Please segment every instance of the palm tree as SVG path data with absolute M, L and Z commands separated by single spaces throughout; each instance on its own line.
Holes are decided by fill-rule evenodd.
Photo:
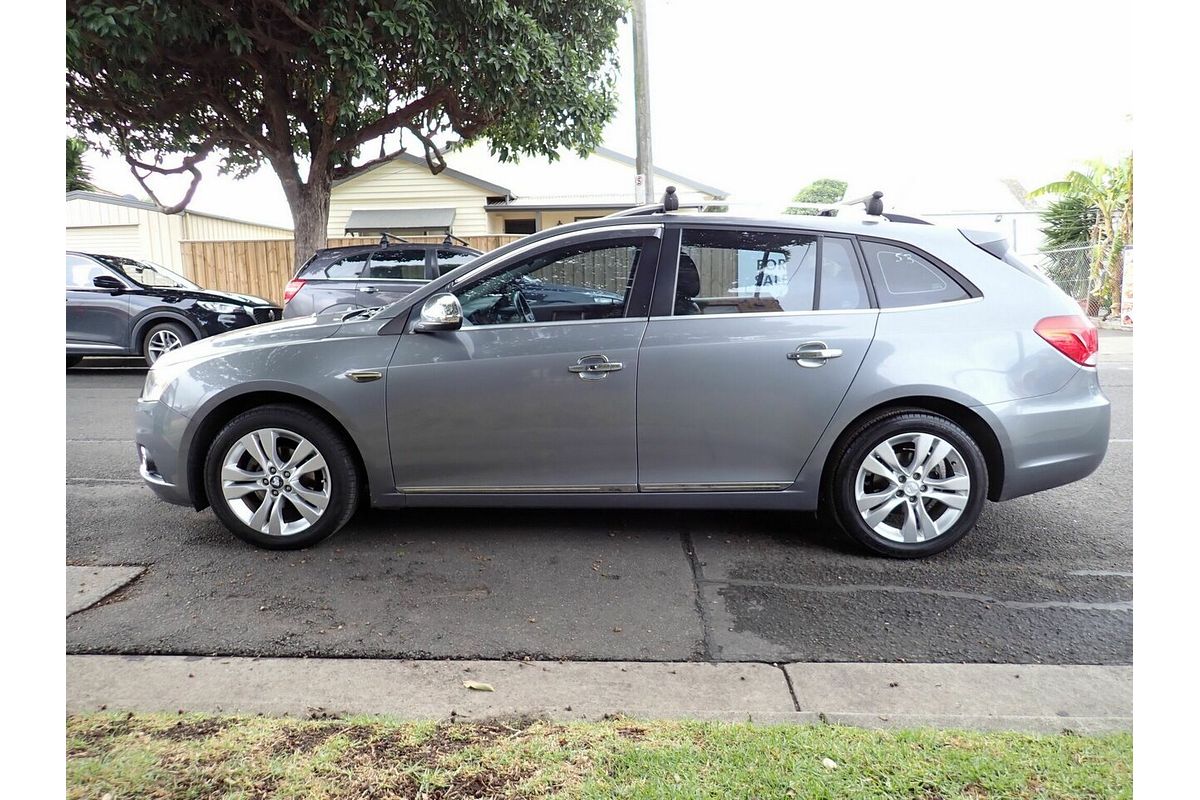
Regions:
M 1094 217 L 1087 235 L 1092 249 L 1088 311 L 1094 314 L 1102 296 L 1107 296 L 1112 303 L 1120 298 L 1122 258 L 1124 247 L 1132 242 L 1133 208 L 1133 164 L 1131 153 L 1113 167 L 1097 159 L 1085 163 L 1086 171 L 1072 170 L 1062 180 L 1049 183 L 1030 192 L 1031 197 L 1051 195 L 1061 198 L 1057 207 L 1061 212 L 1064 202 L 1091 209 Z
M 83 162 L 83 156 L 87 149 L 87 144 L 83 139 L 76 137 L 66 138 L 66 191 L 82 190 L 87 191 L 95 191 L 95 187 L 91 180 L 90 168 Z

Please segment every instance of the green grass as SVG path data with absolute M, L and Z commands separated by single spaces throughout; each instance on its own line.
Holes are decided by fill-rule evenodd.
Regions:
M 1005 798 L 1131 798 L 1132 739 L 1127 733 L 1098 737 L 922 730 L 889 732 L 828 725 L 804 726 L 614 720 L 595 723 L 401 723 L 376 718 L 312 721 L 251 717 L 91 714 L 67 719 L 68 798 L 366 798 L 557 797 L 582 798 L 904 798 L 914 800 Z

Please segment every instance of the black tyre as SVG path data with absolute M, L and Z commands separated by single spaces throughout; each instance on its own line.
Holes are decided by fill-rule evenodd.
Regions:
M 982 451 L 969 434 L 953 421 L 934 413 L 912 409 L 899 409 L 883 412 L 862 422 L 850 435 L 834 466 L 824 497 L 825 510 L 848 536 L 876 553 L 899 558 L 917 558 L 931 555 L 949 548 L 971 530 L 981 512 L 988 490 L 988 472 Z
M 78 365 L 82 360 L 83 356 L 71 355 L 66 355 L 66 368 L 69 369 Z
M 179 323 L 171 322 L 163 322 L 152 325 L 145 333 L 142 343 L 142 353 L 148 365 L 152 366 L 164 353 L 174 350 L 194 341 L 195 337 L 187 327 Z
M 289 405 L 270 405 L 244 412 L 225 425 L 212 442 L 204 463 L 204 481 L 209 502 L 220 521 L 241 540 L 266 549 L 297 549 L 313 545 L 341 529 L 353 515 L 360 498 L 360 476 L 348 441 L 327 422 L 306 410 Z

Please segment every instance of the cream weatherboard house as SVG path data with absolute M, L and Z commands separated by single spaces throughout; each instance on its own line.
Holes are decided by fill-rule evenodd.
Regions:
M 515 163 L 501 163 L 484 143 L 461 149 L 453 149 L 445 154 L 447 169 L 433 176 L 423 157 L 403 153 L 356 176 L 333 184 L 327 235 L 332 238 L 385 232 L 401 235 L 439 235 L 450 233 L 460 237 L 502 234 L 526 234 L 567 223 L 601 216 L 637 205 L 635 159 L 604 147 L 585 158 L 564 151 L 557 160 L 526 157 Z M 667 185 L 674 185 L 683 201 L 727 199 L 725 191 L 663 169 L 654 170 L 654 192 L 660 195 Z
M 182 241 L 208 241 L 292 239 L 292 229 L 254 223 L 202 212 L 188 210 L 178 214 L 163 214 L 152 204 L 129 197 L 100 192 L 72 191 L 66 193 L 66 248 L 70 250 L 145 259 L 158 263 L 186 275 Z

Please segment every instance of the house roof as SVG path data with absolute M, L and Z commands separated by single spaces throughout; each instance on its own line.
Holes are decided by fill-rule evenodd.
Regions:
M 400 234 L 407 233 L 416 234 L 430 231 L 441 232 L 450 232 L 457 211 L 453 208 L 432 208 L 430 209 L 384 209 L 352 210 L 345 227 L 345 231 L 372 232 L 386 231 Z
M 93 192 L 80 190 L 66 191 L 66 202 L 78 199 L 151 211 L 161 213 L 161 209 L 152 203 L 139 200 L 129 196 L 119 196 L 105 192 Z M 253 225 L 291 232 L 293 228 L 266 223 L 220 215 L 188 208 L 180 213 L 238 223 Z
M 508 188 L 499 185 L 451 168 L 447 166 L 440 174 L 478 187 L 486 190 L 492 195 L 508 195 L 512 192 Z M 388 159 L 380 162 L 357 174 L 349 177 L 333 181 L 332 186 L 337 186 L 357 179 L 381 167 L 396 161 L 400 161 L 424 167 L 428 166 L 425 159 L 406 152 L 399 152 Z
M 594 198 L 594 205 L 632 200 L 634 158 L 606 147 L 599 147 L 589 159 L 563 150 L 554 161 L 546 157 L 524 157 L 514 162 L 501 162 L 492 155 L 485 142 L 477 142 L 470 145 L 453 147 L 445 152 L 447 167 L 441 174 L 484 189 L 491 195 L 509 197 L 527 201 L 550 202 L 563 196 Z M 656 166 L 654 170 L 656 183 L 678 182 L 689 190 L 721 199 L 727 199 L 729 192 Z M 383 166 L 396 161 L 427 167 L 424 158 L 404 152 L 377 164 L 357 175 L 334 182 L 334 187 L 360 178 Z

